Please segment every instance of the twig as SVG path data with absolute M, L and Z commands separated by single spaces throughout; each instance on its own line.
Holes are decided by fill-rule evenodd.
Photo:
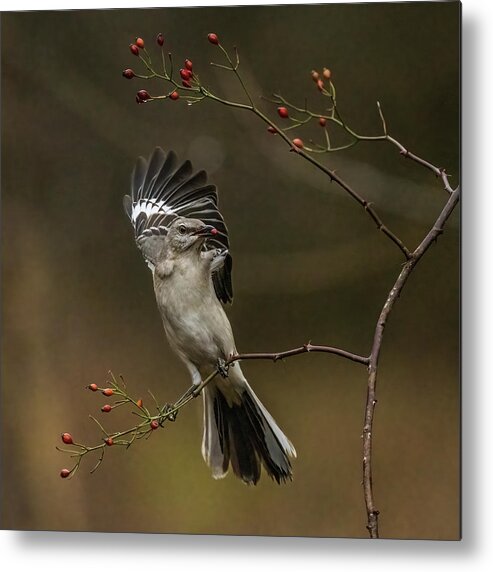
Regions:
M 447 175 L 444 170 L 411 152 L 401 143 L 393 137 L 388 134 L 387 126 L 380 102 L 376 102 L 383 129 L 383 135 L 367 136 L 369 135 L 361 135 L 351 128 L 341 119 L 337 106 L 333 100 L 333 109 L 337 114 L 337 118 L 332 114 L 324 114 L 313 112 L 307 109 L 306 106 L 302 108 L 290 102 L 285 98 L 279 94 L 274 94 L 275 99 L 267 100 L 276 103 L 281 103 L 287 107 L 301 114 L 305 114 L 310 118 L 318 119 L 323 118 L 334 123 L 346 131 L 352 137 L 355 142 L 368 142 L 385 141 L 390 143 L 398 148 L 401 155 L 419 164 L 432 172 L 436 176 L 441 178 L 444 184 L 444 190 L 450 194 L 453 190 L 449 183 Z M 332 150 L 327 147 L 326 151 Z
M 445 170 L 438 167 L 411 152 L 395 139 L 387 135 L 386 138 L 389 142 L 396 146 L 399 150 L 401 155 L 415 162 L 429 170 L 438 177 L 441 178 L 444 184 L 444 190 L 450 194 L 452 194 L 453 190 L 448 180 L 448 176 L 445 171 Z
M 309 343 L 297 348 L 295 348 L 287 351 L 275 353 L 260 353 L 240 354 L 231 357 L 228 361 L 230 363 L 242 360 L 271 360 L 275 362 L 287 358 L 305 353 L 314 352 L 318 352 L 331 353 L 355 362 L 365 365 L 369 365 L 369 357 L 366 357 L 349 352 L 335 347 L 315 345 Z
M 380 117 L 382 123 L 382 127 L 384 132 L 384 135 L 386 136 L 388 135 L 386 121 L 384 116 L 383 113 L 380 102 L 378 100 L 377 102 L 377 106 Z

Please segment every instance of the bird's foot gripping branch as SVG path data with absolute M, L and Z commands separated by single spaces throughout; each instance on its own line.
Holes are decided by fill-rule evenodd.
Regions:
M 374 501 L 372 452 L 374 445 L 373 430 L 379 360 L 386 325 L 393 309 L 408 279 L 420 260 L 443 232 L 446 222 L 459 201 L 459 187 L 453 188 L 446 170 L 415 154 L 391 135 L 381 106 L 377 101 L 375 114 L 379 127 L 376 134 L 363 135 L 343 118 L 331 70 L 307 71 L 307 82 L 318 100 L 317 109 L 309 108 L 307 101 L 299 105 L 277 92 L 268 98 L 254 97 L 250 92 L 240 72 L 240 57 L 237 49 L 228 50 L 221 43 L 218 34 L 211 33 L 204 39 L 222 60 L 212 62 L 211 66 L 230 74 L 240 85 L 243 95 L 237 102 L 220 95 L 204 81 L 205 70 L 196 70 L 192 59 L 186 59 L 180 70 L 176 70 L 172 54 L 165 51 L 165 40 L 162 34 L 157 35 L 155 48 L 148 50 L 143 39 L 138 37 L 130 46 L 131 55 L 138 58 L 142 71 L 128 68 L 123 71 L 123 77 L 129 80 L 154 82 L 152 87 L 138 89 L 135 97 L 138 104 L 148 104 L 166 100 L 171 105 L 187 104 L 196 105 L 206 99 L 237 110 L 250 113 L 266 127 L 266 136 L 273 135 L 272 144 L 284 143 L 293 156 L 301 158 L 326 175 L 328 182 L 333 183 L 353 200 L 364 216 L 369 216 L 372 222 L 390 244 L 401 252 L 404 264 L 397 264 L 395 281 L 388 293 L 383 295 L 383 304 L 373 331 L 368 333 L 369 354 L 365 356 L 329 346 L 315 346 L 310 343 L 281 353 L 261 353 L 237 355 L 222 363 L 205 379 L 193 386 L 173 404 L 162 407 L 155 401 L 155 415 L 148 410 L 141 400 L 135 400 L 128 394 L 123 381 L 112 377 L 106 389 L 101 390 L 94 385 L 89 388 L 115 400 L 102 406 L 102 412 L 108 414 L 116 407 L 128 407 L 139 420 L 130 429 L 108 433 L 99 421 L 94 419 L 101 431 L 101 443 L 91 447 L 74 442 L 72 436 L 66 433 L 62 435 L 63 443 L 72 447 L 62 449 L 75 459 L 74 467 L 61 471 L 62 478 L 73 477 L 85 455 L 92 453 L 99 455 L 94 470 L 101 464 L 107 447 L 116 446 L 128 447 L 138 440 L 149 436 L 168 421 L 173 420 L 180 409 L 195 398 L 215 377 L 236 361 L 252 359 L 264 359 L 276 361 L 292 356 L 319 351 L 333 354 L 363 365 L 367 371 L 366 398 L 364 407 L 362 460 L 363 470 L 363 493 L 367 516 L 366 526 L 371 538 L 379 538 L 379 512 Z M 319 160 L 363 143 L 372 144 L 386 143 L 399 154 L 432 174 L 446 194 L 446 200 L 434 223 L 415 247 L 407 246 L 400 237 L 384 223 L 375 206 L 366 199 L 364 191 L 358 191 L 336 172 Z M 304 131 L 314 125 L 319 133 L 316 141 L 305 138 Z M 335 185 L 327 185 L 326 192 L 335 192 Z M 157 56 L 150 55 L 157 48 Z

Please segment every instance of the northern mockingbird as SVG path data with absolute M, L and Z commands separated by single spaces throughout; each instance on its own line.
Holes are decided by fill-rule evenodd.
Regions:
M 193 172 L 190 160 L 180 165 L 174 152 L 165 153 L 158 147 L 147 161 L 140 156 L 134 169 L 132 180 L 132 195 L 124 197 L 124 207 L 135 229 L 136 242 L 152 272 L 155 295 L 169 344 L 187 367 L 195 385 L 237 352 L 230 323 L 220 303 L 232 302 L 232 267 L 227 228 L 219 211 L 216 186 L 208 185 L 206 171 Z M 225 377 L 217 377 L 203 390 L 204 426 L 202 453 L 215 478 L 225 477 L 230 464 L 235 474 L 248 484 L 256 484 L 260 477 L 261 464 L 270 476 L 280 484 L 293 476 L 289 457 L 297 456 L 294 447 L 259 400 L 244 377 L 240 365 L 230 366 Z

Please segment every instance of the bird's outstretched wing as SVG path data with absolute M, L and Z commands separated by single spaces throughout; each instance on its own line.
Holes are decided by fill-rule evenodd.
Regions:
M 176 155 L 172 150 L 166 154 L 161 148 L 156 148 L 147 162 L 142 156 L 137 161 L 132 176 L 131 195 L 124 196 L 124 208 L 134 227 L 136 241 L 150 267 L 154 266 L 156 253 L 173 220 L 179 216 L 198 219 L 215 227 L 218 231 L 214 238 L 206 240 L 205 248 L 209 250 L 216 248 L 223 250 L 229 248 L 228 232 L 222 216 L 218 209 L 218 198 L 216 186 L 207 184 L 207 174 L 204 170 L 194 173 L 190 161 L 180 164 Z M 232 267 L 232 258 L 228 252 L 222 266 L 214 270 L 212 277 L 216 295 L 224 303 L 232 301 L 233 294 L 231 277 Z

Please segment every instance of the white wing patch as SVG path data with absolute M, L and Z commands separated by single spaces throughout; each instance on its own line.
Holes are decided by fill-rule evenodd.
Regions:
M 148 218 L 153 214 L 175 214 L 176 210 L 171 207 L 167 206 L 163 201 L 157 201 L 150 199 L 143 199 L 133 204 L 132 211 L 132 221 L 134 225 L 139 215 L 143 212 Z

